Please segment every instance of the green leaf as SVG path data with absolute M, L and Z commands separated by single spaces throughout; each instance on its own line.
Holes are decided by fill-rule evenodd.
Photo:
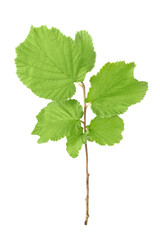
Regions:
M 88 94 L 87 99 L 86 97 L 86 102 L 91 102 L 91 107 L 94 113 L 101 117 L 109 117 L 123 113 L 127 110 L 129 106 L 139 102 L 143 99 L 148 88 L 147 82 L 140 82 L 134 78 L 133 72 L 136 64 L 132 63 L 127 64 L 124 62 L 117 62 L 115 63 L 108 63 L 105 65 L 103 67 L 97 75 L 92 77 L 90 81 L 91 83 L 91 87 Z
M 77 32 L 75 37 L 75 41 L 78 45 L 81 50 L 83 58 L 84 65 L 86 66 L 87 72 L 91 71 L 93 68 L 95 64 L 96 57 L 96 53 L 95 53 L 93 44 L 92 39 L 88 32 L 83 30 L 84 31 L 81 31 Z
M 116 116 L 109 118 L 103 118 L 95 117 L 91 122 L 89 126 L 87 126 L 88 132 L 89 130 L 88 136 L 88 140 L 93 141 L 101 145 L 114 145 L 115 143 L 119 143 L 122 138 L 122 136 L 121 134 L 124 129 L 124 125 L 123 121 L 120 117 Z
M 56 141 L 66 136 L 69 136 L 78 132 L 81 128 L 81 122 L 80 120 L 83 115 L 83 111 L 82 107 L 78 101 L 74 100 L 67 100 L 69 101 L 59 102 L 52 102 L 50 103 L 44 108 L 41 111 L 37 116 L 38 121 L 32 133 L 32 134 L 41 136 L 38 140 L 38 143 L 42 143 L 47 142 L 50 140 Z
M 86 51 L 81 51 L 79 45 L 72 39 L 62 34 L 58 29 L 54 28 L 49 29 L 45 26 L 43 26 L 36 28 L 32 26 L 28 35 L 24 42 L 19 45 L 16 49 L 17 56 L 15 60 L 17 68 L 17 74 L 21 81 L 38 96 L 48 99 L 57 100 L 62 100 L 67 99 L 72 97 L 76 90 L 75 87 L 74 82 L 79 82 L 83 81 L 87 72 L 88 67 L 84 64 L 86 56 Z M 88 37 L 87 39 L 87 45 L 88 43 Z
M 81 150 L 83 143 L 83 128 L 81 127 L 78 132 L 71 135 L 67 137 L 67 141 L 66 145 L 67 147 L 67 151 L 71 157 L 76 158 L 78 155 L 80 150 Z

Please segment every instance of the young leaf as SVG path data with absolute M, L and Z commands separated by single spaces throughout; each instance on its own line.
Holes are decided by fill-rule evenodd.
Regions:
M 78 155 L 80 150 L 81 150 L 83 143 L 83 128 L 81 127 L 78 132 L 71 135 L 67 136 L 67 144 L 66 142 L 67 149 L 66 147 L 67 151 L 71 157 L 76 158 Z
M 85 66 L 86 66 L 87 72 L 91 71 L 93 68 L 95 64 L 96 54 L 94 50 L 94 48 L 93 44 L 92 39 L 88 32 L 83 30 L 84 31 L 81 31 L 77 32 L 75 37 L 75 41 L 78 45 L 81 50 L 81 53 L 83 57 L 83 61 Z
M 89 126 L 87 126 L 88 132 L 89 130 L 88 136 L 88 140 L 93 141 L 101 145 L 114 145 L 115 143 L 119 143 L 122 138 L 122 136 L 121 134 L 124 129 L 124 125 L 123 121 L 120 117 L 116 116 L 109 118 L 103 118 L 95 117 L 91 122 Z
M 81 122 L 80 120 L 83 115 L 83 111 L 82 107 L 78 101 L 74 100 L 67 100 L 69 101 L 59 102 L 52 102 L 50 103 L 44 108 L 41 111 L 37 116 L 38 121 L 32 133 L 32 134 L 41 136 L 38 140 L 38 143 L 42 143 L 47 142 L 50 140 L 56 141 L 66 136 L 77 133 L 81 128 Z
M 35 28 L 32 26 L 28 35 L 25 41 L 19 45 L 16 49 L 17 57 L 15 60 L 17 68 L 17 74 L 21 81 L 38 96 L 48 99 L 57 100 L 62 100 L 70 98 L 74 95 L 75 91 L 75 87 L 74 82 L 79 82 L 83 81 L 88 70 L 88 66 L 86 64 L 88 60 L 86 52 L 86 48 L 90 45 L 84 46 L 84 51 L 83 52 L 79 45 L 79 41 L 77 43 L 69 37 L 67 37 L 61 33 L 58 29 L 54 28 L 48 29 L 45 25 L 38 28 Z M 87 39 L 86 44 L 88 44 L 88 36 Z
M 103 67 L 97 75 L 92 77 L 90 81 L 91 83 L 91 87 L 89 91 L 88 96 L 86 99 L 86 102 L 91 102 L 91 107 L 94 113 L 96 113 L 100 117 L 109 117 L 123 113 L 127 110 L 129 106 L 139 102 L 143 99 L 148 88 L 147 82 L 140 82 L 134 78 L 133 72 L 136 64 L 132 63 L 127 64 L 124 62 L 117 62 L 115 63 L 108 63 L 105 65 Z

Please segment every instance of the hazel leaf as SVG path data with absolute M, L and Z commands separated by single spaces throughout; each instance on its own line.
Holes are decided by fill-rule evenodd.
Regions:
M 87 126 L 88 132 L 88 140 L 90 141 L 94 141 L 99 144 L 102 145 L 106 145 L 106 144 L 110 146 L 116 144 L 114 143 L 119 143 L 122 138 L 122 132 L 124 129 L 124 125 L 123 121 L 120 117 L 116 116 L 114 116 L 110 118 L 103 118 L 95 117 L 91 122 L 89 126 Z
M 78 45 L 81 51 L 81 53 L 83 57 L 83 61 L 85 66 L 86 66 L 87 72 L 90 72 L 93 68 L 95 64 L 96 56 L 96 54 L 94 50 L 93 42 L 91 37 L 87 31 L 84 30 L 82 31 L 77 32 L 75 37 L 75 41 Z
M 70 156 L 74 158 L 76 158 L 78 155 L 80 150 L 81 150 L 83 143 L 83 128 L 81 128 L 83 127 L 79 128 L 78 132 L 75 133 L 68 136 L 67 137 L 66 149 Z
M 89 90 L 88 95 L 85 101 L 87 102 L 91 102 L 91 107 L 94 113 L 100 117 L 109 117 L 121 114 L 125 112 L 128 108 L 128 107 L 141 101 L 144 97 L 148 88 L 148 82 L 139 81 L 134 78 L 134 74 L 133 72 L 136 64 L 132 63 L 127 64 L 124 62 L 116 62 L 114 63 L 109 63 L 105 64 L 97 75 L 92 77 L 90 80 L 91 84 L 91 88 Z
M 16 65 L 17 69 L 17 74 L 21 81 L 38 96 L 43 98 L 55 100 L 65 100 L 72 97 L 76 90 L 74 83 L 83 81 L 88 70 L 89 66 L 87 65 L 88 61 L 91 57 L 88 60 L 88 53 L 93 52 L 93 46 L 89 42 L 90 38 L 88 34 L 81 32 L 80 37 L 77 33 L 76 41 L 69 37 L 67 37 L 61 33 L 58 29 L 54 28 L 49 29 L 45 26 L 43 26 L 36 28 L 32 26 L 28 35 L 24 42 L 19 45 L 16 49 L 17 56 L 15 60 Z M 82 48 L 81 42 L 83 42 L 83 50 Z
M 68 101 L 60 102 L 52 102 L 48 104 L 45 108 L 43 108 L 37 116 L 38 121 L 33 131 L 32 132 L 33 135 L 37 135 L 41 138 L 38 139 L 38 143 L 42 143 L 47 142 L 50 140 L 55 141 L 62 139 L 61 138 L 70 136 L 70 135 L 78 133 L 81 128 L 81 122 L 80 120 L 83 115 L 83 111 L 82 107 L 78 101 L 76 100 L 66 100 Z

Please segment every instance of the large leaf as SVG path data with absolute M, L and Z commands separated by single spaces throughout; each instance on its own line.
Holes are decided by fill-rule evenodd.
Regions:
M 141 101 L 145 95 L 148 88 L 147 82 L 140 82 L 134 78 L 133 72 L 136 64 L 132 63 L 127 64 L 124 62 L 117 62 L 115 63 L 108 63 L 105 65 L 103 67 L 97 75 L 92 77 L 90 81 L 91 81 L 91 87 L 87 97 L 86 102 L 91 102 L 91 107 L 94 113 L 101 117 L 108 117 L 120 114 L 125 112 L 128 108 L 130 106 Z
M 72 97 L 75 92 L 75 87 L 74 82 L 79 82 L 83 81 L 88 70 L 88 66 L 85 64 L 88 60 L 87 56 L 86 51 L 82 51 L 81 47 L 79 45 L 79 40 L 77 44 L 73 39 L 62 34 L 58 29 L 54 28 L 49 29 L 45 26 L 42 26 L 38 28 L 31 27 L 29 34 L 24 42 L 19 45 L 16 49 L 17 57 L 15 61 L 17 68 L 17 74 L 21 81 L 37 95 L 44 98 L 48 99 L 57 100 L 61 100 L 66 99 Z M 87 35 L 86 48 L 83 37 L 84 49 L 88 48 L 89 53 L 90 52 L 89 47 L 94 47 L 88 45 L 88 37 Z
M 120 117 L 116 116 L 109 118 L 103 118 L 95 117 L 91 122 L 89 126 L 87 126 L 88 132 L 88 138 L 90 141 L 94 141 L 99 144 L 102 145 L 112 145 L 116 143 L 119 143 L 122 138 L 122 136 L 121 134 L 124 129 L 124 125 L 123 121 Z
M 83 141 L 83 128 L 81 127 L 78 132 L 67 137 L 67 142 L 66 144 L 67 148 L 66 148 L 68 153 L 69 153 L 70 156 L 74 158 L 78 156 L 80 149 L 81 149 L 84 142 Z
M 84 31 L 80 31 L 76 33 L 75 40 L 81 50 L 83 58 L 84 65 L 86 66 L 87 72 L 91 71 L 93 69 L 95 62 L 96 57 L 96 53 L 95 53 L 93 44 L 92 39 L 88 32 L 83 30 Z
M 38 143 L 42 143 L 47 142 L 50 140 L 56 141 L 66 136 L 70 136 L 70 135 L 78 133 L 81 128 L 81 122 L 80 120 L 83 115 L 83 111 L 82 107 L 78 101 L 74 100 L 67 100 L 69 101 L 59 102 L 52 102 L 50 103 L 44 108 L 41 111 L 37 116 L 38 121 L 32 133 L 32 134 L 41 136 L 38 140 Z

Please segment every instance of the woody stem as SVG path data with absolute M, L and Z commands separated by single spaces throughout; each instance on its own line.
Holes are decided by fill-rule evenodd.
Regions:
M 85 220 L 84 224 L 87 225 L 89 216 L 89 180 L 88 165 L 88 152 L 87 141 L 85 145 L 86 162 L 86 200 L 85 198 L 86 204 L 86 213 Z M 84 104 L 84 125 L 83 123 L 84 127 L 84 132 L 86 132 L 86 109 L 87 109 L 85 101 L 86 96 L 85 87 L 84 83 L 82 82 L 81 81 L 82 85 L 83 92 Z

